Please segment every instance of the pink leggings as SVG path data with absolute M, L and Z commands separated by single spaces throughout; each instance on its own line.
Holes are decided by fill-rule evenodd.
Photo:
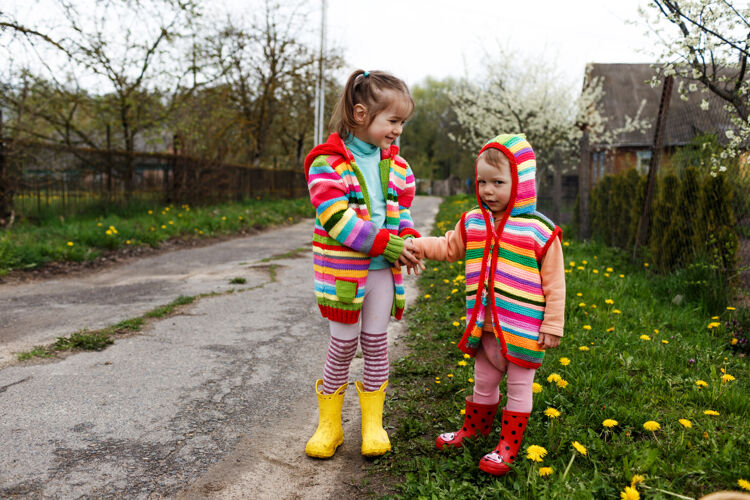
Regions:
M 474 402 L 482 404 L 496 404 L 499 400 L 499 385 L 507 372 L 507 402 L 505 406 L 507 410 L 527 413 L 531 411 L 533 405 L 532 396 L 532 386 L 536 369 L 525 368 L 509 362 L 502 354 L 499 343 L 493 333 L 484 331 L 481 340 L 482 345 L 475 358 L 475 381 L 473 397 Z
M 360 323 L 349 324 L 329 321 L 330 332 L 331 336 L 323 376 L 323 394 L 331 394 L 348 381 L 350 364 L 356 352 L 358 340 L 361 344 L 364 361 L 363 380 L 365 392 L 377 391 L 383 383 L 388 380 L 389 367 L 388 354 L 387 329 L 392 309 L 394 293 L 394 284 L 392 271 L 387 268 L 368 271 L 364 297 L 360 317 Z

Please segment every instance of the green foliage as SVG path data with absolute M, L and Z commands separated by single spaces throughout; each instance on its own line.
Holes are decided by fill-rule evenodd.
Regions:
M 730 343 L 739 327 L 730 330 L 718 324 L 740 315 L 741 311 L 724 310 L 716 324 L 694 301 L 673 302 L 674 294 L 687 286 L 677 274 L 662 276 L 641 265 L 632 264 L 627 253 L 595 243 L 570 242 L 564 247 L 567 272 L 566 330 L 560 347 L 549 351 L 535 377 L 542 391 L 534 395 L 534 407 L 521 450 L 534 443 L 549 451 L 542 464 L 534 464 L 521 455 L 510 474 L 497 479 L 478 470 L 478 460 L 495 446 L 500 435 L 497 420 L 490 437 L 468 442 L 464 449 L 440 451 L 434 447 L 437 434 L 458 429 L 463 421 L 464 398 L 472 392 L 473 360 L 466 360 L 455 345 L 464 329 L 464 293 L 450 293 L 460 287 L 463 263 L 430 263 L 419 280 L 420 296 L 407 312 L 410 354 L 394 362 L 385 422 L 393 426 L 393 452 L 376 461 L 384 483 L 393 486 L 389 498 L 577 498 L 618 498 L 635 473 L 646 476 L 638 488 L 643 498 L 670 498 L 656 489 L 696 498 L 712 491 L 737 488 L 737 479 L 747 479 L 746 459 L 750 438 L 750 409 L 746 400 L 750 385 L 750 367 Z M 459 213 L 472 205 L 472 200 L 447 199 L 438 215 L 437 226 L 452 227 Z M 546 380 L 554 372 L 569 383 L 564 389 Z M 655 419 L 662 428 L 654 433 L 644 430 L 643 423 Z M 587 448 L 587 456 L 574 453 L 571 442 L 576 440 Z M 552 420 L 542 414 L 547 407 L 555 407 L 562 415 Z M 541 465 L 555 470 L 548 478 L 539 475 Z M 603 419 L 614 419 L 619 423 L 610 429 L 602 426 Z M 722 383 L 722 370 L 736 378 Z M 677 420 L 690 419 L 691 428 L 684 428 Z M 708 382 L 704 389 L 695 384 L 699 379 Z M 705 410 L 715 410 L 719 416 L 705 415 Z M 571 361 L 566 366 L 559 362 L 564 356 Z
M 157 247 L 166 240 L 182 238 L 206 238 L 250 231 L 314 216 L 314 212 L 308 199 L 250 199 L 243 201 L 210 206 L 143 205 L 139 200 L 132 205 L 115 205 L 102 212 L 91 212 L 89 207 L 81 211 L 81 215 L 67 218 L 42 217 L 37 225 L 28 222 L 15 225 L 9 230 L 0 230 L 0 273 L 16 269 L 28 269 L 42 266 L 53 261 L 72 261 L 77 262 L 95 259 L 104 252 L 144 246 Z
M 684 229 L 680 225 L 682 219 L 678 217 L 677 208 L 678 202 L 677 197 L 680 190 L 678 177 L 674 174 L 667 174 L 659 180 L 659 191 L 656 205 L 657 209 L 652 215 L 650 224 L 654 226 L 649 242 L 653 259 L 657 269 L 662 272 L 669 272 L 677 265 L 681 255 L 688 247 L 683 246 L 681 235 Z

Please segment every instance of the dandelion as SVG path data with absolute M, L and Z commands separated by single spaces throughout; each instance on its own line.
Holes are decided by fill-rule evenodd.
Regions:
M 424 298 L 427 299 L 431 298 L 431 295 L 430 294 L 426 294 L 425 293 Z
M 548 376 L 547 381 L 550 383 L 555 383 L 563 379 L 561 377 L 560 375 L 556 373 L 553 373 Z
M 71 247 L 75 245 L 74 244 L 72 241 L 68 241 L 67 244 L 67 246 Z
M 458 292 L 458 289 L 455 289 L 455 288 L 451 290 L 452 295 L 453 294 Z
M 665 339 L 661 340 L 661 343 L 663 344 L 667 344 L 670 342 L 667 340 L 663 340 Z
M 580 346 L 579 349 L 581 351 L 587 351 L 591 350 L 587 346 L 583 345 L 584 346 Z
M 729 374 L 724 374 L 721 378 L 723 384 L 726 384 L 727 382 L 734 381 L 735 379 L 735 377 Z
M 447 375 L 448 378 L 452 378 L 455 376 L 451 373 L 450 373 L 448 374 Z
M 621 314 L 621 311 L 617 309 L 613 309 L 612 312 L 614 314 Z
M 575 269 L 580 270 L 584 270 L 584 267 L 583 266 L 579 266 Z
M 598 274 L 599 271 L 597 269 L 593 269 L 592 271 L 594 274 Z
M 452 323 L 454 327 L 456 327 L 460 326 L 460 323 L 456 321 L 455 321 Z
M 728 306 L 727 305 L 726 310 L 731 311 L 735 311 L 736 309 L 736 308 L 732 306 Z
M 543 389 L 541 385 L 535 382 L 532 385 L 532 392 L 534 393 L 538 393 L 542 392 L 542 388 Z
M 575 295 L 578 297 L 582 297 L 582 293 L 580 292 L 579 292 Z
M 649 268 L 649 264 L 648 262 L 644 262 L 643 266 L 647 268 L 648 266 Z
M 738 339 L 737 338 L 733 338 L 730 340 L 730 344 L 734 346 L 735 345 L 738 343 Z
M 568 247 L 570 245 L 569 241 L 565 241 L 564 243 L 563 241 L 563 246 Z
M 690 420 L 682 418 L 677 421 L 685 428 L 690 428 L 692 427 L 692 423 Z
M 705 415 L 714 416 L 718 416 L 719 414 L 719 412 L 712 410 L 708 409 L 710 410 L 705 410 L 704 413 Z
M 645 481 L 645 477 L 641 475 L 637 474 L 634 474 L 631 480 L 631 487 L 635 488 L 637 484 L 641 483 Z
M 566 388 L 568 385 L 568 381 L 564 380 L 565 379 L 561 379 L 557 381 L 556 384 L 559 388 Z
M 467 379 L 469 383 L 473 383 L 474 381 L 474 379 L 473 378 L 469 378 Z
M 712 322 L 707 325 L 707 326 L 708 329 L 712 329 L 716 328 L 720 326 L 720 323 L 718 322 Z
M 613 272 L 613 268 L 609 267 L 608 268 L 607 266 L 606 271 L 610 273 Z
M 148 214 L 151 215 L 153 214 L 153 210 L 148 210 Z
M 737 483 L 739 487 L 743 488 L 742 489 L 750 491 L 750 481 L 748 481 L 744 479 L 738 479 Z
M 618 425 L 618 423 L 616 420 L 612 419 L 605 419 L 602 423 L 603 426 L 609 428 L 611 428 Z
M 587 449 L 582 444 L 577 441 L 572 441 L 572 446 L 582 455 L 587 455 Z
M 562 414 L 556 409 L 551 407 L 548 407 L 544 412 L 545 415 L 551 419 L 553 419 L 558 417 Z
M 570 359 L 566 357 L 562 357 L 564 358 L 560 358 L 559 361 L 561 365 L 566 366 L 570 364 Z
M 465 409 L 461 409 L 460 412 L 461 415 L 465 415 Z
M 650 341 L 651 339 L 652 338 L 647 335 L 644 334 L 639 337 L 641 340 Z
M 589 331 L 593 328 L 589 325 L 584 325 L 583 328 L 584 330 Z
M 696 384 L 699 388 L 707 387 L 708 385 L 708 383 L 703 380 L 698 380 L 697 379 Z
M 606 332 L 610 333 L 614 331 L 615 330 L 614 326 L 607 328 Z
M 588 261 L 587 260 L 583 260 L 582 263 L 584 265 L 588 264 Z
M 462 360 L 457 363 L 458 366 L 467 366 L 467 362 Z
M 608 273 L 604 273 L 605 278 L 606 277 L 610 277 L 610 274 Z
M 539 462 L 543 462 L 543 457 L 547 455 L 547 450 L 541 446 L 535 445 L 531 445 L 526 450 L 527 454 L 526 458 L 533 461 Z
M 636 488 L 631 486 L 626 486 L 622 492 L 620 492 L 620 496 L 621 500 L 640 500 L 640 495 Z
M 577 305 L 580 307 L 585 307 L 586 305 L 586 303 L 582 302 Z
M 643 424 L 644 429 L 648 431 L 654 432 L 660 429 L 660 425 L 658 422 L 654 421 L 648 421 Z
M 545 477 L 550 475 L 554 472 L 552 467 L 542 467 L 539 469 L 539 473 L 540 477 Z
M 606 304 L 610 305 L 614 304 L 614 301 L 611 299 L 606 299 L 605 302 Z
M 626 276 L 624 274 L 620 274 L 619 276 L 620 278 L 624 278 Z

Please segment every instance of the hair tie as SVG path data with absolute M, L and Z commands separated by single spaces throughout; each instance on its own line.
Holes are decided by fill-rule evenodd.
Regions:
M 363 76 L 364 77 L 368 77 L 370 73 L 368 72 L 370 71 L 364 71 Z

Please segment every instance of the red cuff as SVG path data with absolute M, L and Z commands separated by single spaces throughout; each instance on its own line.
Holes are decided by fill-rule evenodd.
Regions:
M 420 238 L 422 236 L 419 232 L 412 228 L 407 227 L 407 228 L 402 229 L 399 234 L 400 238 L 404 238 L 407 236 L 412 236 L 416 238 Z
M 386 229 L 380 229 L 376 235 L 375 239 L 368 255 L 373 256 L 378 256 L 383 254 L 389 241 L 391 233 Z

